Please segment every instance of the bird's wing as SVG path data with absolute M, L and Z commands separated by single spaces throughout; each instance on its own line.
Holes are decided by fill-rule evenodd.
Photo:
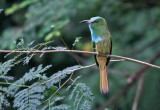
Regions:
M 111 45 L 110 49 L 110 53 L 109 53 L 111 56 L 112 52 L 112 40 L 110 36 L 110 45 L 111 43 L 110 47 Z M 110 61 L 110 57 L 107 59 L 106 65 L 108 65 L 109 61 Z
M 96 52 L 95 47 L 95 42 L 92 42 L 92 51 L 95 52 Z M 97 63 L 96 55 L 94 55 L 94 56 L 97 66 L 99 66 L 98 61 Z

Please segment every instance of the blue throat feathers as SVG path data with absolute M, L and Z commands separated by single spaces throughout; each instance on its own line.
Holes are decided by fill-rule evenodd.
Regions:
M 95 42 L 96 43 L 103 40 L 101 36 L 95 34 L 97 33 L 95 32 L 94 31 L 91 26 L 90 24 L 89 27 L 91 34 L 92 42 Z

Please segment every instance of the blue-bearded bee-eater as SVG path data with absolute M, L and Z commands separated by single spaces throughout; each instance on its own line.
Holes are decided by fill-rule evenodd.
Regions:
M 84 20 L 79 23 L 88 23 L 91 34 L 92 44 L 93 51 L 98 52 L 100 54 L 107 54 L 105 55 L 111 54 L 112 48 L 111 36 L 109 31 L 108 28 L 107 24 L 104 18 L 97 16 L 98 17 L 93 17 L 89 20 Z M 105 94 L 109 92 L 109 86 L 108 82 L 106 66 L 107 66 L 110 60 L 111 59 L 106 57 L 100 56 L 96 56 L 95 54 L 95 57 L 96 63 L 99 68 L 100 74 L 100 90 L 102 94 Z

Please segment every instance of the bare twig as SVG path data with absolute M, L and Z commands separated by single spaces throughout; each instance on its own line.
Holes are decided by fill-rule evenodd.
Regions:
M 110 60 L 111 62 L 115 62 L 126 61 L 125 59 L 121 59 L 117 60 Z
M 160 69 L 160 66 L 158 66 L 145 62 L 138 60 L 126 57 L 119 56 L 115 55 L 110 55 L 110 57 L 118 58 L 125 59 L 127 61 L 135 62 L 141 64 L 155 68 Z M 159 52 L 160 52 L 160 51 L 159 50 Z
M 129 61 L 141 64 L 152 67 L 158 69 L 160 69 L 160 66 L 158 66 L 145 62 L 130 58 L 116 55 L 110 55 L 98 54 L 98 52 L 83 51 L 77 50 L 42 50 L 28 51 L 23 51 L 9 50 L 0 50 L 0 53 L 56 53 L 60 52 L 71 53 L 76 53 L 91 54 L 101 56 L 107 57 L 111 57 L 115 58 L 124 59 L 127 61 Z
M 143 74 L 141 74 L 138 84 L 137 90 L 136 93 L 133 104 L 132 109 L 133 110 L 137 110 L 137 109 L 139 98 L 141 94 L 143 85 L 144 77 L 145 75 L 143 71 Z
M 24 85 L 18 85 L 13 83 L 5 82 L 0 82 L 0 84 L 9 85 L 13 85 L 19 87 L 28 87 L 30 86 Z

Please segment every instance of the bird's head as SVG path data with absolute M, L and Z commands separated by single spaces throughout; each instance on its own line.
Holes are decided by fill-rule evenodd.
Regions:
M 96 31 L 97 30 L 102 30 L 107 28 L 107 24 L 104 18 L 97 16 L 98 17 L 93 17 L 89 20 L 83 20 L 79 23 L 88 23 L 91 30 L 92 30 L 92 29 Z

